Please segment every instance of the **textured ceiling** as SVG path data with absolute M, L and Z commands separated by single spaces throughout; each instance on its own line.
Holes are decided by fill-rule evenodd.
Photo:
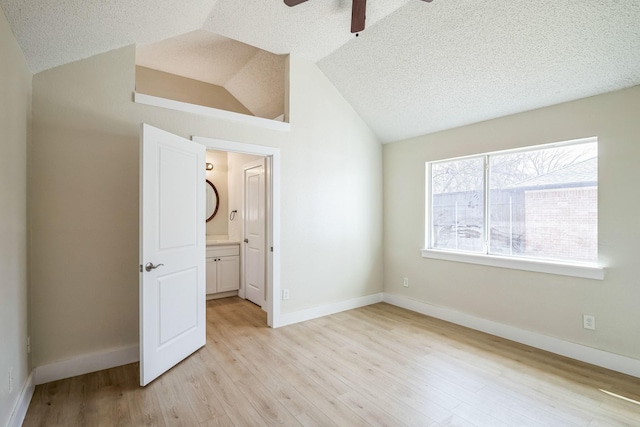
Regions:
M 484 0 L 435 0 L 431 3 L 414 0 L 369 0 L 367 6 L 367 29 L 356 38 L 349 32 L 351 4 L 349 0 L 311 0 L 293 8 L 286 7 L 281 0 L 109 0 L 0 0 L 1 5 L 33 71 L 37 72 L 132 43 L 146 45 L 185 34 L 196 41 L 192 51 L 197 51 L 199 42 L 215 33 L 276 54 L 292 53 L 315 61 L 382 141 L 388 142 L 640 84 L 640 0 L 599 1 L 593 0 Z M 243 82 L 242 75 L 259 75 L 265 70 L 262 80 L 271 81 L 267 69 L 275 66 L 264 53 L 251 55 L 248 48 L 230 48 L 223 43 L 215 48 L 230 54 L 230 63 L 238 64 L 251 57 L 234 73 L 220 66 L 216 76 L 242 97 L 250 99 L 256 91 Z M 175 63 L 189 64 L 188 60 L 180 56 L 179 37 L 173 40 Z M 270 103 L 256 98 L 254 108 L 268 109 Z
M 23 51 L 32 72 L 36 73 L 60 65 L 88 57 L 134 43 L 149 43 L 178 35 L 200 28 L 215 4 L 217 0 L 18 0 L 0 0 L 0 4 Z
M 548 0 L 524 1 L 474 0 L 436 0 L 432 3 L 411 2 L 319 62 L 319 66 L 383 142 L 388 142 L 607 92 L 640 84 L 640 1 Z
M 350 32 L 352 4 L 350 0 L 311 0 L 291 8 L 285 5 L 283 0 L 220 0 L 204 24 L 204 28 L 223 35 L 277 54 L 291 53 L 313 61 L 318 61 L 354 38 Z M 369 0 L 367 4 L 366 23 L 369 27 L 404 5 L 414 1 L 424 6 L 428 4 L 414 0 Z

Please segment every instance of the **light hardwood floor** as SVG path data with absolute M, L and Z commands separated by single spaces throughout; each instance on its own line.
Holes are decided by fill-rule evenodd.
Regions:
M 254 305 L 238 298 L 208 301 L 207 345 L 144 389 L 138 386 L 138 364 L 133 364 L 37 386 L 23 426 L 207 426 L 212 425 L 235 426 L 369 426 L 640 426 L 640 379 L 578 362 L 431 318 L 383 303 L 273 330 L 266 327 L 266 314 Z

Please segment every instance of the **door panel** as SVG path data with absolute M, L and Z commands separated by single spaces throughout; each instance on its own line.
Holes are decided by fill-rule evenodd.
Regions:
M 205 344 L 205 249 L 205 148 L 201 145 L 144 124 L 141 133 L 140 232 L 140 381 L 142 386 L 147 384 Z M 146 265 L 154 267 L 147 272 Z
M 187 270 L 164 276 L 158 280 L 158 291 L 159 301 L 158 301 L 160 324 L 159 335 L 159 347 L 161 348 L 169 343 L 173 340 L 178 339 L 188 334 L 198 326 L 197 311 L 192 309 L 197 303 L 197 282 L 197 270 L 193 268 Z
M 197 220 L 195 216 L 193 201 L 197 199 L 198 186 L 194 185 L 197 180 L 197 170 L 191 170 L 197 168 L 198 160 L 196 155 L 190 152 L 185 153 L 182 146 L 178 149 L 165 146 L 158 146 L 159 161 L 158 178 L 160 183 L 159 188 L 164 190 L 159 193 L 159 228 L 160 232 L 159 250 L 168 250 L 184 247 L 195 247 L 197 243 Z M 192 171 L 185 174 L 184 171 Z
M 237 290 L 240 279 L 239 275 L 240 271 L 239 264 L 239 256 L 228 256 L 224 257 L 221 257 L 217 263 L 218 273 L 218 292 L 221 292 Z

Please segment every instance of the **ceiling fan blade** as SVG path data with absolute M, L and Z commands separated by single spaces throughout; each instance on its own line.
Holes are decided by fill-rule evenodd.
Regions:
M 284 0 L 284 2 L 287 6 L 292 7 L 305 2 L 309 0 Z
M 351 33 L 357 33 L 364 30 L 365 26 L 366 12 L 366 0 L 353 0 L 352 7 Z

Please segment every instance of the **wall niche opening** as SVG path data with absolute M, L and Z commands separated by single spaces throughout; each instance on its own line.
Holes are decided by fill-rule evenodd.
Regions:
M 277 55 L 229 38 L 204 30 L 199 30 L 150 44 L 136 46 L 136 93 L 183 103 L 281 122 L 285 121 L 285 97 L 286 55 Z

